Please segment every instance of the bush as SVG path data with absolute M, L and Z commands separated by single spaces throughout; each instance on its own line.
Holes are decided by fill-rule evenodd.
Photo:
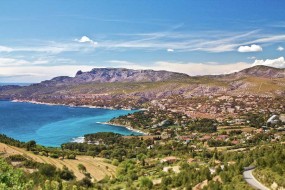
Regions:
M 44 151 L 40 152 L 39 151 L 39 155 L 44 156 L 48 156 L 48 153 Z
M 14 155 L 11 155 L 6 159 L 13 162 L 18 162 L 25 161 L 28 159 L 22 155 L 18 154 Z
M 79 186 L 87 187 L 88 188 L 93 186 L 91 185 L 93 185 L 91 181 L 88 177 L 84 177 L 83 179 L 79 181 Z
M 119 165 L 119 161 L 117 159 L 113 159 L 112 164 L 112 165 L 117 166 Z
M 76 155 L 74 154 L 69 154 L 67 157 L 67 159 L 76 159 Z
M 49 177 L 54 177 L 56 173 L 56 167 L 52 165 L 48 164 L 44 164 L 39 167 L 39 172 L 43 175 Z
M 33 169 L 38 168 L 39 164 L 40 163 L 31 160 L 27 160 L 22 163 L 24 167 Z
M 153 183 L 150 179 L 146 177 L 142 177 L 140 180 L 140 186 L 142 189 L 146 189 L 147 190 L 152 189 L 153 185 Z
M 75 176 L 73 172 L 69 170 L 65 165 L 61 171 L 60 171 L 59 175 L 61 179 L 68 181 L 75 179 Z
M 56 153 L 52 153 L 51 152 L 50 157 L 54 158 L 58 158 L 60 156 Z
M 86 167 L 82 164 L 78 164 L 78 166 L 77 166 L 79 171 L 83 173 L 87 172 L 86 171 Z

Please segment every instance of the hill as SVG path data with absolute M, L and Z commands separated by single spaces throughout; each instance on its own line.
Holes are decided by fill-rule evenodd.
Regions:
M 116 166 L 103 161 L 107 159 L 99 158 L 97 157 L 93 158 L 90 156 L 77 156 L 77 159 L 75 160 L 64 159 L 64 160 L 34 154 L 34 153 L 25 150 L 25 149 L 12 146 L 1 143 L 0 144 L 0 152 L 3 153 L 0 157 L 7 157 L 13 155 L 22 155 L 29 159 L 31 159 L 34 161 L 41 163 L 45 163 L 50 164 L 56 166 L 58 169 L 62 169 L 64 165 L 65 166 L 69 168 L 69 170 L 73 171 L 78 180 L 82 179 L 85 177 L 83 173 L 79 171 L 78 166 L 78 164 L 83 164 L 91 175 L 92 178 L 98 181 L 103 179 L 106 176 L 111 176 L 109 177 L 115 176 Z
M 44 102 L 78 105 L 88 104 L 86 105 L 117 107 L 132 107 L 135 105 L 140 105 L 151 100 L 165 98 L 172 96 L 182 96 L 185 98 L 190 98 L 194 96 L 229 95 L 247 95 L 270 96 L 285 96 L 285 69 L 280 69 L 264 66 L 256 66 L 238 72 L 226 75 L 206 76 L 189 76 L 185 74 L 164 71 L 142 70 L 136 70 L 117 68 L 97 68 L 87 72 L 78 71 L 74 77 L 58 77 L 25 87 L 13 86 L 0 87 L 0 99 L 9 99 L 32 100 Z
M 255 77 L 272 78 L 285 78 L 285 69 L 271 67 L 267 66 L 259 65 L 257 66 L 256 66 L 242 70 L 241 71 L 230 74 L 227 76 L 233 76 L 238 78 L 241 77 Z

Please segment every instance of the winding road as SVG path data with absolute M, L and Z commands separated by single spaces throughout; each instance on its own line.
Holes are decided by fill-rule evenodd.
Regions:
M 262 190 L 271 190 L 265 186 L 261 183 L 253 176 L 252 171 L 255 169 L 249 169 L 251 170 L 246 170 L 243 172 L 243 176 L 246 182 L 250 185 L 255 189 Z

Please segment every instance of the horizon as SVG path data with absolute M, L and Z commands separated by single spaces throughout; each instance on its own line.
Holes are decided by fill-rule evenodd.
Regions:
M 123 68 L 143 70 L 147 69 L 154 70 L 163 70 L 182 73 L 192 76 L 226 74 L 236 72 L 257 65 L 263 65 L 278 68 L 285 68 L 284 52 L 285 42 L 285 16 L 282 9 L 285 3 L 280 1 L 274 2 L 267 0 L 246 2 L 242 1 L 229 2 L 225 0 L 217 2 L 209 1 L 191 2 L 184 0 L 172 2 L 159 1 L 151 2 L 145 1 L 135 2 L 128 0 L 123 2 L 113 1 L 104 2 L 100 1 L 84 1 L 84 3 L 75 1 L 63 2 L 52 0 L 47 3 L 43 1 L 30 3 L 23 1 L 0 2 L 0 24 L 1 28 L 0 45 L 0 83 L 35 83 L 59 76 L 74 76 L 78 70 L 89 71 L 94 68 L 103 67 Z

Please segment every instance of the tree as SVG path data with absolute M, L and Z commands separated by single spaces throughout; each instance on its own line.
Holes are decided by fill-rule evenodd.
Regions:
M 32 140 L 30 142 L 29 140 L 26 144 L 26 148 L 28 152 L 29 151 L 36 147 L 36 141 Z

